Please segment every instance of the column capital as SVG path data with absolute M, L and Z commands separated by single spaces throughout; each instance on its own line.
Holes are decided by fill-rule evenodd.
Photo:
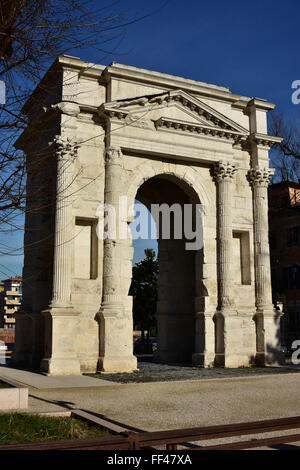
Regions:
M 123 160 L 123 155 L 121 150 L 119 147 L 115 147 L 111 146 L 112 147 L 107 147 L 105 150 L 105 162 L 106 166 L 111 165 L 117 165 L 122 166 Z
M 252 186 L 254 186 L 267 187 L 270 181 L 271 177 L 274 173 L 274 171 L 275 170 L 264 167 L 260 168 L 261 167 L 254 167 L 256 168 L 251 168 L 248 172 L 247 176 L 248 180 Z
M 59 159 L 70 159 L 73 161 L 75 160 L 78 154 L 79 143 L 74 139 L 71 137 L 56 135 L 53 141 L 49 143 L 49 147 L 50 146 L 55 150 L 56 154 Z
M 228 181 L 232 181 L 234 175 L 237 170 L 236 166 L 229 162 L 219 161 L 214 164 L 213 173 L 213 178 L 215 182 Z

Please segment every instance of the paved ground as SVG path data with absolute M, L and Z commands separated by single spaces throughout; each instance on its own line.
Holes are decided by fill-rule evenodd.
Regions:
M 17 369 L 4 366 L 0 366 L 0 378 L 2 377 L 16 381 L 22 384 L 30 386 L 39 389 L 75 388 L 100 387 L 105 386 L 109 383 L 101 377 L 100 380 L 87 376 L 79 375 L 81 376 L 68 376 L 60 377 L 48 376 L 34 372 Z
M 41 390 L 30 388 L 29 393 L 29 411 L 49 411 L 60 410 L 64 407 L 77 408 L 96 413 L 101 416 L 139 429 L 152 430 L 171 429 L 258 420 L 300 415 L 300 401 L 299 397 L 300 383 L 300 375 L 296 373 L 254 377 L 168 382 L 158 382 L 138 384 L 109 385 L 98 388 L 57 389 Z
M 146 383 L 114 383 L 110 381 L 87 377 L 49 377 L 22 371 L 11 370 L 11 374 L 19 373 L 19 380 L 22 375 L 40 388 L 29 387 L 29 412 L 41 412 L 64 411 L 71 408 L 84 410 L 117 423 L 124 424 L 135 429 L 150 431 L 233 423 L 300 415 L 300 376 L 298 368 L 293 373 L 287 369 L 262 369 L 254 376 L 250 369 L 241 369 L 233 371 L 212 369 L 208 371 L 181 367 L 167 370 L 160 366 L 160 376 L 173 374 L 173 381 L 154 381 Z M 158 374 L 157 364 L 144 367 L 144 374 Z M 184 381 L 181 374 L 190 374 L 191 370 L 204 375 Z M 9 373 L 9 368 L 0 368 L 0 376 Z M 174 381 L 176 374 L 182 379 Z M 241 375 L 232 377 L 233 373 Z M 206 378 L 219 376 L 223 378 Z
M 143 380 L 148 383 L 121 383 L 128 378 L 105 375 L 100 379 L 86 376 L 70 377 L 49 377 L 33 373 L 4 367 L 0 367 L 0 375 L 12 378 L 24 383 L 29 383 L 29 412 L 43 412 L 64 411 L 71 408 L 84 410 L 117 423 L 123 424 L 134 429 L 150 431 L 233 423 L 300 415 L 300 379 L 299 368 L 295 368 L 295 373 L 289 368 L 239 369 L 232 370 L 216 369 L 205 370 L 192 367 L 158 365 L 143 362 L 135 380 Z M 283 447 L 295 448 L 295 444 Z M 280 434 L 294 433 L 288 431 Z M 109 381 L 114 377 L 115 382 Z M 298 442 L 296 449 L 300 449 Z M 270 437 L 277 434 L 271 433 Z

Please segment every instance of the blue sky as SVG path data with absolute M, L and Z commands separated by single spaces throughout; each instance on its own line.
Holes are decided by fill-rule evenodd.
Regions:
M 229 87 L 232 92 L 248 96 L 264 98 L 276 104 L 279 110 L 291 119 L 300 113 L 300 106 L 293 105 L 291 99 L 291 83 L 295 80 L 300 80 L 299 59 L 300 30 L 299 26 L 300 12 L 300 0 L 286 0 L 282 2 L 267 0 L 234 0 L 206 2 L 198 0 L 171 0 L 167 2 L 158 0 L 122 0 L 114 7 L 117 12 L 120 8 L 137 16 L 156 10 L 166 3 L 157 13 L 139 22 L 129 26 L 126 36 L 114 53 L 105 57 L 94 49 L 76 50 L 74 54 L 84 60 L 93 61 L 107 65 L 113 61 Z M 10 258 L 1 259 L 2 267 L 6 266 L 8 272 L 20 274 L 22 260 L 16 257 Z M 135 243 L 135 262 L 143 255 L 143 249 L 154 244 L 142 241 Z M 17 234 L 16 243 L 22 239 L 22 234 Z
M 126 38 L 115 53 L 101 62 L 107 64 L 113 60 L 126 64 L 181 76 L 229 87 L 233 92 L 243 94 L 250 97 L 261 97 L 277 104 L 282 111 L 290 113 L 299 112 L 291 102 L 291 84 L 293 80 L 300 79 L 299 56 L 300 30 L 299 26 L 300 12 L 300 2 L 296 0 L 286 0 L 282 2 L 267 0 L 234 0 L 206 2 L 198 0 L 170 0 L 166 2 L 158 0 L 145 1 L 141 0 L 120 1 L 122 8 L 140 13 L 152 11 L 167 3 L 160 11 L 137 23 L 128 27 Z M 79 52 L 80 57 L 98 61 L 102 57 L 96 50 Z

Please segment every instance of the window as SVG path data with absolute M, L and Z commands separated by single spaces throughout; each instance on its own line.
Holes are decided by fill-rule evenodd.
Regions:
M 287 237 L 287 246 L 290 247 L 299 245 L 299 226 L 295 226 L 287 229 L 286 235 Z
M 300 267 L 299 265 L 296 265 L 292 266 L 284 267 L 283 271 L 284 285 L 285 289 L 287 290 L 291 290 L 300 289 Z

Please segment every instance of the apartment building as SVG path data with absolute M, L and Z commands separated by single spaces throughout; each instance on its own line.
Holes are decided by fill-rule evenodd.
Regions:
M 282 302 L 285 314 L 283 318 L 283 335 L 282 339 L 285 346 L 290 347 L 293 341 L 300 338 L 300 184 L 291 182 L 283 182 L 274 184 L 269 187 L 269 234 L 273 300 L 275 302 Z
M 0 294 L 0 327 L 6 329 L 15 327 L 15 319 L 14 315 L 19 309 L 21 304 L 22 292 L 22 276 L 17 276 L 2 281 L 4 286 L 4 290 Z

